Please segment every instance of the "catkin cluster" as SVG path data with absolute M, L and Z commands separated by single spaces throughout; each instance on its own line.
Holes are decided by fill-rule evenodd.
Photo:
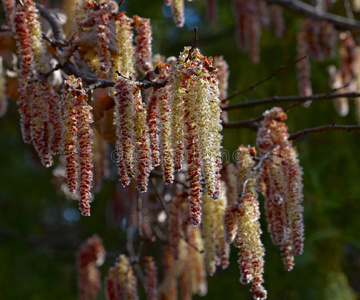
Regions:
M 127 256 L 123 255 L 119 255 L 116 261 L 115 266 L 111 267 L 106 277 L 106 293 L 107 299 L 112 300 L 135 300 L 139 299 L 137 289 L 137 282 L 132 265 Z
M 98 292 L 101 288 L 101 276 L 98 267 L 104 263 L 106 253 L 101 240 L 96 234 L 86 240 L 80 247 L 77 253 L 78 280 L 79 288 L 79 298 L 82 300 L 91 299 L 95 299 Z
M 78 192 L 80 197 L 80 210 L 82 215 L 86 216 L 90 216 L 90 207 L 92 180 L 93 175 L 92 170 L 93 165 L 92 160 L 93 156 L 92 151 L 92 141 L 93 132 L 90 125 L 92 122 L 91 106 L 87 104 L 88 95 L 84 91 L 81 78 L 76 79 L 75 77 L 71 76 L 65 83 L 62 97 L 60 104 L 62 131 L 62 149 L 66 159 L 67 181 L 68 188 L 70 192 L 74 193 Z
M 41 80 L 35 80 L 39 74 L 48 71 L 49 67 L 47 60 L 47 54 L 42 41 L 42 35 L 38 12 L 34 3 L 30 0 L 26 0 L 23 5 L 18 7 L 12 14 L 12 23 L 17 41 L 18 53 L 21 60 L 20 69 L 18 77 L 19 85 L 18 89 L 19 93 L 19 97 L 18 101 L 20 116 L 20 124 L 23 138 L 25 142 L 30 143 L 32 142 L 43 164 L 48 167 L 52 165 L 52 155 L 59 153 L 60 147 L 61 133 L 58 104 L 59 100 L 56 88 L 45 79 Z
M 233 243 L 235 247 L 239 248 L 239 260 L 238 260 L 241 276 L 239 281 L 243 284 L 247 284 L 252 283 L 252 288 L 251 290 L 254 295 L 255 299 L 266 299 L 268 293 L 263 286 L 264 258 L 264 248 L 260 238 L 262 233 L 259 220 L 260 216 L 259 205 L 257 196 L 255 175 L 251 172 L 255 164 L 254 158 L 257 154 L 254 148 L 241 146 L 238 148 L 237 163 L 236 167 L 230 163 L 226 168 L 227 187 L 233 191 L 227 195 L 233 198 L 225 210 L 223 217 L 224 230 L 226 243 Z
M 336 41 L 337 41 L 336 32 L 332 24 L 325 21 L 318 21 L 310 19 L 303 20 L 302 26 L 297 35 L 297 54 L 299 61 L 297 64 L 298 70 L 298 85 L 300 94 L 304 96 L 308 96 L 312 94 L 311 78 L 310 73 L 310 62 L 309 55 L 314 59 L 318 61 L 322 61 L 326 58 L 330 58 L 334 56 L 334 52 Z M 310 102 L 306 103 L 310 105 Z
M 276 5 L 269 5 L 263 0 L 232 0 L 236 27 L 236 36 L 239 48 L 245 52 L 248 52 L 253 63 L 258 63 L 260 60 L 260 50 L 259 46 L 262 28 L 263 26 L 267 28 L 273 26 L 277 35 L 282 36 L 284 29 L 284 23 L 282 17 L 282 8 Z
M 288 138 L 287 127 L 283 122 L 287 117 L 284 111 L 280 107 L 276 107 L 264 113 L 264 120 L 261 122 L 257 137 L 257 145 L 261 155 L 268 155 L 267 159 L 265 159 L 259 176 L 259 186 L 265 198 L 265 205 L 268 222 L 268 230 L 271 235 L 273 243 L 281 246 L 285 268 L 290 271 L 293 267 L 294 255 L 300 255 L 303 250 L 303 220 L 302 213 L 303 209 L 301 203 L 303 201 L 302 186 L 302 170 L 299 164 L 296 150 L 292 145 Z

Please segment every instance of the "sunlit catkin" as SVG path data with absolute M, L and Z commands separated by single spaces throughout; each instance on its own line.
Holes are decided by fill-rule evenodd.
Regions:
M 288 139 L 287 126 L 282 122 L 287 118 L 285 113 L 280 107 L 276 107 L 264 113 L 264 119 L 261 123 L 258 131 L 257 144 L 261 154 L 269 156 L 264 160 L 259 177 L 261 189 L 265 198 L 265 205 L 268 221 L 268 229 L 270 233 L 274 244 L 281 245 L 286 269 L 291 269 L 293 264 L 292 254 L 300 255 L 303 250 L 304 235 L 303 220 L 302 214 L 303 210 L 301 203 L 303 200 L 302 187 L 302 170 L 299 164 L 298 156 L 296 150 Z
M 138 15 L 133 17 L 134 22 L 133 25 L 136 31 L 137 31 L 137 35 L 135 39 L 136 45 L 136 61 L 138 69 L 142 72 L 145 73 L 153 69 L 152 62 L 152 48 L 151 44 L 152 40 L 152 33 L 149 19 L 139 17 Z

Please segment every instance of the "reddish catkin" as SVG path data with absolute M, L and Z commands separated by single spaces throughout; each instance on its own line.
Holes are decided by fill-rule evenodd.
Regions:
M 249 20 L 248 16 L 249 16 L 247 9 L 247 0 L 233 0 L 232 3 L 233 9 L 236 25 L 236 37 L 238 45 L 239 48 L 244 51 L 248 51 L 249 49 L 249 41 L 248 28 Z
M 120 78 L 115 85 L 115 89 L 117 93 L 114 98 L 115 102 L 115 119 L 117 140 L 116 147 L 119 158 L 119 166 L 118 166 L 121 183 L 126 186 L 130 183 L 130 179 L 134 176 L 134 155 L 135 147 L 133 143 L 135 132 L 134 124 L 132 120 L 134 119 L 134 103 L 133 98 L 137 91 L 136 87 L 132 85 L 130 81 Z
M 206 268 L 208 273 L 211 277 L 215 273 L 216 269 L 216 246 L 217 242 L 216 229 L 216 217 L 214 220 L 214 215 L 216 215 L 214 200 L 205 192 L 202 198 L 202 212 L 203 216 L 202 225 L 204 240 L 204 245 Z
M 221 108 L 223 108 L 227 106 L 228 105 L 228 101 L 222 101 L 227 98 L 228 90 L 229 68 L 228 64 L 222 56 L 218 56 L 214 58 L 213 66 L 219 69 L 217 75 L 219 91 L 220 93 L 219 98 L 222 102 L 221 103 Z M 221 119 L 224 123 L 228 122 L 227 113 L 226 111 L 222 111 L 221 114 Z
M 117 300 L 116 281 L 115 282 L 116 271 L 115 267 L 111 267 L 109 270 L 105 280 L 105 284 L 106 284 L 105 288 L 105 292 L 107 299 L 108 300 Z
M 171 107 L 171 117 L 172 147 L 174 150 L 174 167 L 177 171 L 181 170 L 182 166 L 182 162 L 184 154 L 184 128 L 183 124 L 184 108 L 184 93 L 183 78 L 186 67 L 182 64 L 173 63 L 171 67 L 171 75 L 169 81 L 172 87 L 171 92 L 171 97 L 170 101 Z M 176 74 L 178 76 L 173 76 Z
M 169 244 L 165 247 L 164 254 L 164 255 L 165 276 L 161 286 L 159 288 L 159 299 L 164 300 L 178 300 L 177 280 L 176 276 L 178 276 L 177 272 L 178 272 L 176 265 L 177 263 L 178 265 L 180 261 L 176 262 L 175 261 L 170 249 L 170 248 Z
M 134 22 L 133 25 L 136 31 L 137 31 L 137 35 L 135 39 L 136 45 L 136 60 L 138 69 L 142 72 L 145 73 L 153 69 L 152 62 L 152 50 L 151 46 L 152 38 L 152 33 L 149 19 L 142 18 L 138 16 L 133 17 Z
M 152 92 L 151 94 L 150 92 L 149 100 L 147 104 L 147 123 L 149 127 L 149 133 L 151 153 L 152 165 L 154 167 L 156 167 L 160 165 L 160 154 L 159 147 L 158 124 L 158 109 L 157 104 L 158 98 L 156 93 Z
M 239 208 L 237 203 L 226 207 L 223 217 L 223 222 L 225 238 L 225 241 L 229 244 L 233 242 L 236 236 L 238 228 L 238 222 L 237 217 Z
M 30 132 L 32 141 L 37 152 L 43 165 L 47 167 L 52 166 L 52 160 L 49 147 L 50 143 L 49 138 L 50 138 L 49 129 L 49 125 L 47 121 L 48 115 L 47 106 L 45 102 L 47 98 L 49 91 L 45 90 L 47 86 L 44 85 L 39 81 L 35 82 L 27 83 L 32 89 L 32 93 L 30 99 L 31 103 L 29 105 L 32 118 L 30 125 Z
M 216 239 L 217 241 L 216 250 L 217 256 L 220 260 L 220 264 L 222 269 L 226 269 L 228 267 L 229 263 L 230 248 L 228 244 L 225 240 L 225 231 L 224 226 L 222 221 L 226 206 L 227 206 L 226 189 L 225 184 L 222 180 L 221 185 L 219 199 L 214 202 L 215 212 L 215 216 L 214 220 L 217 233 Z
M 138 299 L 136 278 L 134 274 L 133 269 L 130 263 L 128 258 L 124 255 L 120 255 L 117 259 L 115 264 L 114 271 L 109 272 L 108 276 L 109 280 L 113 277 L 113 283 L 114 289 L 113 291 L 111 283 L 110 285 L 110 292 L 107 288 L 107 299 L 112 300 L 111 296 L 114 295 L 116 300 L 136 300 Z
M 290 230 L 288 229 L 286 234 L 287 238 L 286 239 L 281 247 L 281 252 L 284 265 L 286 270 L 289 271 L 293 269 L 294 265 L 294 259 L 293 248 L 290 236 Z
M 147 190 L 148 179 L 150 174 L 151 168 L 151 156 L 149 136 L 149 131 L 148 127 L 146 123 L 146 114 L 145 105 L 142 101 L 140 88 L 137 88 L 133 83 L 135 92 L 134 95 L 134 109 L 135 111 L 133 123 L 134 121 L 135 130 L 134 128 L 135 133 L 134 140 L 135 144 L 136 156 L 135 174 L 137 182 L 137 189 L 141 192 L 146 192 Z
M 207 11 L 209 18 L 212 22 L 216 22 L 217 21 L 218 9 L 218 5 L 217 0 L 207 0 L 206 3 Z
M 61 143 L 62 136 L 61 135 L 62 130 L 61 129 L 61 120 L 59 112 L 59 106 L 60 98 L 58 93 L 55 87 L 46 83 L 44 85 L 48 85 L 47 89 L 49 93 L 47 101 L 48 109 L 48 119 L 51 126 L 50 149 L 52 155 L 60 153 Z
M 0 117 L 4 116 L 7 110 L 8 104 L 8 100 L 6 94 L 5 95 L 6 89 L 6 83 L 3 65 L 3 60 L 1 56 L 0 59 Z
M 198 225 L 201 221 L 201 194 L 202 196 L 200 180 L 201 172 L 200 150 L 199 141 L 199 132 L 195 122 L 196 118 L 196 112 L 197 108 L 192 102 L 194 94 L 192 92 L 188 92 L 188 95 L 184 97 L 184 102 L 185 110 L 184 108 L 185 115 L 184 115 L 186 131 L 186 151 L 188 155 L 188 175 L 190 182 L 190 201 L 191 221 L 193 225 Z M 187 82 L 191 86 L 192 84 L 189 78 Z
M 302 187 L 302 170 L 300 166 L 296 151 L 289 140 L 286 126 L 282 121 L 286 119 L 286 115 L 281 108 L 276 107 L 264 113 L 264 120 L 262 121 L 258 132 L 257 143 L 262 155 L 268 153 L 268 157 L 264 162 L 261 172 L 259 176 L 265 198 L 265 206 L 269 224 L 269 228 L 274 244 L 280 244 L 283 252 L 285 265 L 287 269 L 291 269 L 292 261 L 291 255 L 298 255 L 302 253 L 303 249 L 304 236 L 303 221 L 302 213 L 303 209 L 301 203 L 303 200 Z
M 70 192 L 75 193 L 77 190 L 77 162 L 76 147 L 77 125 L 77 110 L 74 109 L 75 97 L 71 90 L 72 86 L 72 82 L 76 79 L 71 76 L 70 80 L 65 82 L 64 89 L 61 100 L 60 104 L 60 108 L 62 120 L 62 150 L 65 156 L 66 160 L 67 185 Z
M 97 54 L 100 59 L 100 63 L 99 68 L 97 71 L 98 76 L 103 77 L 101 76 L 106 76 L 109 71 L 111 67 L 110 54 L 109 47 L 110 41 L 110 37 L 109 20 L 111 15 L 109 13 L 104 7 L 100 8 L 102 13 L 98 15 L 98 18 L 96 18 L 96 26 L 98 41 L 96 45 L 95 50 Z
M 272 5 L 270 6 L 271 12 L 271 17 L 276 36 L 279 38 L 283 37 L 285 30 L 285 25 L 283 15 L 283 10 L 281 6 L 277 5 Z
M 180 196 L 175 196 L 172 200 L 168 207 L 169 211 L 169 242 L 172 255 L 176 261 L 179 257 L 179 249 L 180 231 L 181 222 L 180 215 Z
M 145 287 L 147 295 L 147 299 L 150 300 L 156 300 L 158 295 L 157 290 L 157 269 L 152 257 L 147 257 L 145 258 L 146 270 L 146 275 L 147 273 L 146 280 L 146 287 Z
M 61 102 L 62 128 L 62 144 L 64 153 L 66 157 L 66 162 L 68 186 L 70 192 L 76 192 L 79 188 L 80 202 L 79 207 L 82 215 L 86 216 L 90 216 L 90 207 L 92 180 L 92 157 L 92 140 L 93 132 L 90 126 L 93 120 L 90 110 L 92 109 L 87 103 L 87 95 L 82 87 L 82 82 L 81 78 L 76 79 L 71 75 L 69 79 L 65 83 L 63 97 Z
M 19 80 L 19 86 L 18 90 L 20 95 L 18 101 L 20 117 L 20 125 L 24 142 L 29 143 L 31 142 L 30 126 L 31 122 L 31 117 L 29 103 L 29 97 L 28 97 L 31 93 L 28 83 L 30 79 L 32 74 L 33 54 L 31 50 L 30 38 L 30 34 L 27 25 L 25 12 L 18 8 L 14 13 L 12 25 L 15 30 L 15 37 L 17 40 L 17 45 L 19 57 L 21 58 Z
M 172 137 L 171 126 L 171 113 L 170 100 L 171 94 L 170 87 L 169 86 L 159 89 L 154 89 L 154 93 L 158 94 L 158 100 L 157 105 L 159 114 L 160 134 L 160 142 L 161 164 L 163 172 L 163 176 L 165 183 L 172 183 L 174 175 L 174 169 L 173 150 L 171 142 Z M 170 70 L 170 66 L 166 64 L 158 64 L 159 76 L 158 80 L 161 81 L 165 80 L 169 75 Z
M 171 1 L 171 5 L 173 16 L 174 22 L 177 27 L 183 27 L 184 23 L 185 25 L 184 8 L 184 0 L 173 0 Z
M 308 56 L 309 48 L 307 34 L 308 29 L 310 20 L 304 20 L 302 26 L 297 35 L 297 58 L 301 60 L 297 63 L 298 73 L 298 84 L 300 95 L 304 96 L 308 96 L 312 94 L 312 88 L 310 78 L 310 61 Z
M 92 170 L 93 165 L 92 162 L 93 155 L 92 152 L 92 140 L 93 132 L 90 126 L 91 122 L 92 124 L 91 106 L 87 105 L 87 94 L 81 89 L 81 94 L 77 96 L 78 114 L 78 124 L 77 122 L 78 130 L 77 137 L 78 151 L 78 167 L 80 204 L 79 203 L 81 214 L 84 216 L 90 216 L 90 208 L 91 192 L 93 175 Z
M 238 45 L 240 49 L 246 52 L 250 52 L 250 56 L 253 63 L 258 63 L 260 58 L 259 53 L 259 45 L 261 33 L 261 13 L 260 9 L 261 5 L 257 1 L 243 0 L 233 0 L 233 10 L 235 15 L 236 27 L 236 34 Z
M 105 250 L 102 243 L 101 239 L 95 234 L 94 236 L 86 240 L 86 242 L 80 246 L 80 248 L 77 254 L 78 277 L 79 291 L 79 295 L 81 300 L 94 299 L 96 298 L 97 293 L 101 288 L 101 278 L 100 273 L 97 267 L 102 265 L 104 261 L 105 257 Z

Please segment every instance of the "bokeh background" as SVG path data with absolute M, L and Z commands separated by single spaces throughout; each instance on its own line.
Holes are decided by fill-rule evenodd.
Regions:
M 20 133 L 19 118 L 16 102 L 10 101 L 7 114 L 0 119 L 0 299 L 24 299 L 31 300 L 54 299 L 77 299 L 77 275 L 75 255 L 80 244 L 95 233 L 101 237 L 108 254 L 105 264 L 101 268 L 103 278 L 117 254 L 126 252 L 124 226 L 110 221 L 109 205 L 118 187 L 117 178 L 111 175 L 104 181 L 101 191 L 95 195 L 91 217 L 80 217 L 76 202 L 68 200 L 57 191 L 52 174 L 53 170 L 42 167 L 32 147 L 23 143 Z M 295 259 L 295 267 L 290 273 L 284 270 L 278 247 L 272 245 L 266 227 L 263 200 L 261 196 L 263 239 L 266 250 L 264 279 L 269 299 L 317 299 L 340 300 L 360 299 L 360 132 L 329 131 L 324 133 L 305 136 L 295 141 L 304 175 L 304 205 L 305 239 L 304 254 Z M 292 13 L 285 12 L 286 31 L 283 39 L 276 38 L 272 31 L 263 30 L 261 41 L 261 59 L 258 65 L 252 65 L 248 56 L 239 50 L 236 43 L 234 19 L 230 0 L 218 1 L 218 20 L 213 23 L 209 21 L 205 1 L 186 2 L 186 23 L 184 28 L 176 28 L 173 22 L 170 9 L 160 0 L 153 1 L 127 0 L 122 7 L 129 16 L 137 14 L 151 19 L 153 30 L 153 52 L 176 57 L 184 46 L 192 45 L 194 25 L 199 27 L 197 46 L 208 56 L 224 56 L 230 67 L 229 94 L 247 88 L 272 74 L 283 65 L 289 65 L 271 80 L 231 101 L 236 103 L 274 96 L 298 95 L 296 66 L 292 63 L 296 58 L 296 35 L 302 20 Z M 345 118 L 337 115 L 330 100 L 314 101 L 309 108 L 297 106 L 289 110 L 287 123 L 291 132 L 306 128 L 334 123 L 353 125 L 357 123 L 354 104 L 350 102 L 350 114 Z M 239 284 L 239 270 L 237 262 L 237 249 L 232 248 L 230 267 L 226 270 L 217 272 L 212 278 L 208 278 L 208 294 L 202 299 L 251 299 L 250 287 Z M 255 145 L 256 133 L 246 129 L 223 129 L 223 147 L 233 154 L 239 145 Z M 320 63 L 312 63 L 312 80 L 314 93 L 325 93 L 330 91 L 326 66 L 339 63 L 338 54 L 333 60 Z M 237 121 L 259 116 L 272 105 L 229 111 L 229 121 Z M 342 4 L 338 3 L 333 12 L 344 13 Z M 157 250 L 153 245 L 145 245 L 149 250 Z M 100 293 L 97 299 L 105 299 L 104 293 Z M 1 11 L 0 22 L 5 20 Z

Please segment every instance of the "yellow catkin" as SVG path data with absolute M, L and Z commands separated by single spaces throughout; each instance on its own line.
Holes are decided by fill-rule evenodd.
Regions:
M 222 180 L 221 185 L 219 199 L 216 201 L 214 201 L 214 221 L 216 229 L 217 236 L 216 237 L 216 252 L 219 259 L 219 263 L 223 269 L 227 269 L 229 262 L 229 255 L 230 249 L 228 245 L 225 240 L 225 235 L 223 223 L 223 218 L 227 204 L 226 189 L 225 184 Z
M 256 152 L 254 148 L 239 146 L 238 150 L 237 161 L 237 188 L 239 195 L 249 193 L 255 196 L 256 192 L 255 188 L 256 184 L 255 174 L 249 177 L 253 167 L 256 164 L 252 157 L 256 156 Z M 245 187 L 245 190 L 242 189 Z M 246 185 L 245 183 L 246 180 Z
M 216 239 L 215 230 L 217 230 L 215 223 L 213 219 L 215 214 L 215 207 L 214 200 L 206 193 L 203 194 L 202 203 L 203 220 L 202 223 L 203 227 L 204 245 L 205 255 L 206 269 L 210 276 L 214 274 L 216 270 L 216 243 L 217 243 Z
M 116 32 L 116 38 L 118 50 L 113 59 L 113 75 L 117 71 L 126 77 L 132 77 L 136 78 L 135 65 L 135 53 L 133 43 L 133 33 L 131 25 L 132 19 L 126 16 L 124 11 L 120 13 L 115 16 Z

